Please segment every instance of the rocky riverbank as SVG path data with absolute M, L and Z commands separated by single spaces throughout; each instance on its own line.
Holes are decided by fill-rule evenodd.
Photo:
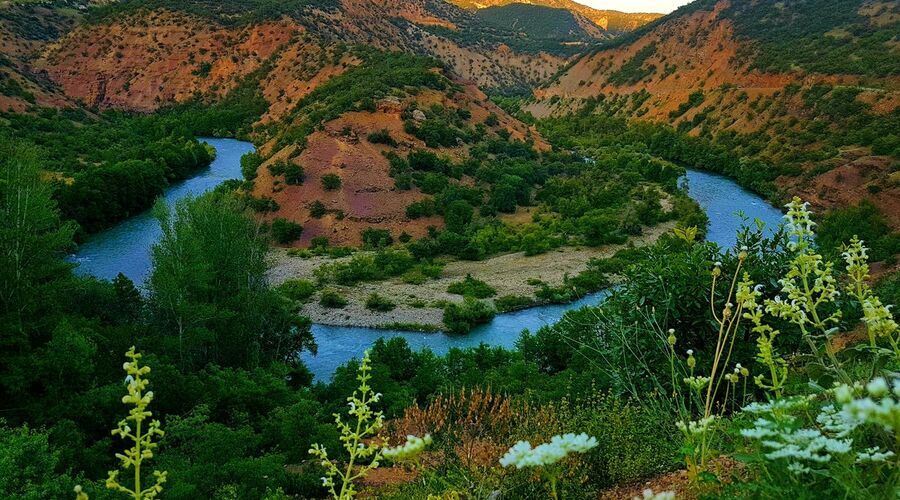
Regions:
M 591 258 L 607 258 L 629 245 L 640 246 L 651 244 L 674 227 L 674 223 L 665 223 L 645 230 L 643 234 L 622 245 L 611 245 L 597 248 L 579 247 L 565 247 L 541 255 L 527 256 L 520 252 L 497 256 L 483 261 L 452 261 L 446 264 L 441 277 L 418 285 L 405 283 L 398 278 L 372 283 L 363 283 L 350 287 L 332 286 L 347 299 L 348 304 L 340 309 L 324 307 L 317 300 L 318 294 L 302 307 L 302 313 L 317 323 L 337 326 L 390 327 L 401 329 L 435 330 L 442 328 L 443 304 L 447 302 L 462 302 L 462 296 L 447 293 L 448 286 L 463 279 L 469 275 L 488 284 L 498 292 L 490 302 L 499 297 L 512 296 L 530 298 L 536 306 L 541 303 L 534 296 L 535 288 L 531 283 L 538 280 L 554 287 L 562 285 L 566 276 L 575 276 L 586 269 Z M 349 257 L 336 259 L 320 256 L 304 258 L 290 255 L 286 249 L 273 249 L 270 254 L 272 266 L 269 275 L 270 283 L 277 285 L 291 279 L 304 279 L 315 280 L 314 272 L 320 265 L 349 260 Z M 371 311 L 365 307 L 365 301 L 373 292 L 395 303 L 397 308 L 386 312 Z

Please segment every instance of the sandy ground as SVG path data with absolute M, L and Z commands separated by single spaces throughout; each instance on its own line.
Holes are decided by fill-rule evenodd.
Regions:
M 497 296 L 516 295 L 533 298 L 534 287 L 527 282 L 536 278 L 553 286 L 562 284 L 565 274 L 575 275 L 585 270 L 590 259 L 609 257 L 628 244 L 589 248 L 565 247 L 542 255 L 526 256 L 522 253 L 507 254 L 476 262 L 464 261 L 452 261 L 447 264 L 441 277 L 421 285 L 405 284 L 398 278 L 375 283 L 365 283 L 350 287 L 331 287 L 341 292 L 350 303 L 342 309 L 325 308 L 318 303 L 318 295 L 303 306 L 302 313 L 308 316 L 316 323 L 332 325 L 376 327 L 399 323 L 426 325 L 441 328 L 443 310 L 436 302 L 446 301 L 461 302 L 463 297 L 445 292 L 450 284 L 461 280 L 468 274 L 489 284 L 497 290 Z M 325 257 L 300 258 L 288 255 L 286 250 L 275 248 L 270 252 L 271 268 L 268 279 L 275 286 L 287 280 L 299 278 L 314 280 L 314 271 L 323 264 L 344 261 L 350 258 L 332 259 Z M 645 230 L 643 235 L 634 238 L 628 243 L 637 246 L 650 244 L 674 227 L 674 223 L 666 223 Z M 364 307 L 365 299 L 374 291 L 398 304 L 391 312 L 373 312 Z

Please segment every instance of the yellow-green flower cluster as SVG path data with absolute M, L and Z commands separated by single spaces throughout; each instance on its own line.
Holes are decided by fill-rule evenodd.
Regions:
M 145 377 L 151 371 L 149 366 L 140 366 L 141 354 L 135 352 L 135 348 L 131 347 L 125 356 L 130 360 L 122 364 L 126 374 L 127 395 L 122 398 L 122 403 L 133 406 L 127 417 L 119 422 L 117 427 L 111 434 L 133 442 L 134 446 L 115 456 L 120 460 L 122 468 L 126 470 L 134 467 L 134 484 L 132 489 L 121 484 L 118 479 L 119 471 L 110 471 L 106 483 L 106 487 L 126 494 L 137 500 L 155 498 L 162 490 L 162 485 L 166 480 L 166 472 L 154 471 L 155 480 L 152 486 L 142 489 L 141 478 L 141 466 L 143 461 L 151 459 L 157 444 L 153 440 L 155 436 L 164 436 L 159 420 L 151 420 L 146 430 L 142 430 L 144 422 L 153 415 L 147 409 L 153 398 L 153 391 L 145 391 L 149 382 Z
M 712 416 L 702 418 L 698 420 L 682 421 L 676 421 L 675 423 L 677 428 L 687 437 L 703 436 L 705 434 L 709 431 L 716 419 L 716 415 L 710 415 Z
M 693 390 L 698 392 L 705 388 L 710 382 L 710 377 L 698 376 L 691 376 L 683 379 L 684 383 Z
M 385 448 L 382 453 L 385 458 L 397 462 L 402 462 L 414 460 L 424 451 L 426 447 L 432 444 L 432 439 L 430 434 L 425 434 L 423 438 L 412 435 L 408 435 L 405 443 L 396 447 Z
M 357 378 L 360 385 L 348 399 L 348 415 L 356 419 L 352 425 L 344 422 L 339 414 L 334 415 L 336 425 L 341 434 L 340 439 L 350 458 L 344 469 L 339 468 L 337 464 L 328 457 L 326 448 L 316 443 L 309 449 L 309 453 L 318 458 L 325 471 L 325 475 L 321 480 L 334 499 L 344 500 L 353 498 L 357 493 L 353 482 L 365 477 L 370 470 L 377 468 L 382 457 L 382 450 L 386 444 L 384 439 L 375 437 L 383 427 L 384 418 L 382 412 L 373 410 L 372 405 L 380 400 L 382 394 L 374 392 L 368 383 L 371 378 L 370 358 L 368 350 L 364 355 L 359 368 Z M 337 480 L 341 481 L 339 490 L 338 485 Z
M 745 273 L 743 279 L 738 285 L 736 296 L 744 311 L 743 317 L 753 324 L 752 330 L 756 335 L 757 351 L 756 360 L 768 368 L 768 381 L 763 373 L 754 377 L 754 382 L 761 388 L 772 391 L 778 398 L 788 375 L 788 369 L 787 362 L 777 354 L 774 342 L 780 331 L 773 328 L 763 322 L 764 309 L 760 302 L 762 294 L 762 285 L 753 285 L 749 275 Z

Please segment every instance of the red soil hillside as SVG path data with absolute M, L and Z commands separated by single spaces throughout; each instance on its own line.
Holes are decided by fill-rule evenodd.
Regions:
M 46 49 L 42 58 L 34 66 L 44 71 L 69 95 L 82 100 L 88 105 L 146 111 L 155 109 L 164 103 L 181 102 L 198 93 L 223 93 L 236 85 L 240 78 L 259 68 L 261 64 L 289 42 L 292 37 L 302 32 L 302 28 L 289 22 L 273 22 L 250 27 L 229 29 L 210 25 L 195 17 L 177 13 L 156 12 L 141 16 L 131 16 L 107 25 L 91 25 L 78 28 Z M 295 64 L 304 64 L 304 59 L 296 59 Z
M 732 1 L 698 2 L 637 33 L 626 43 L 585 55 L 553 82 L 535 91 L 535 100 L 525 108 L 537 117 L 568 114 L 580 108 L 589 99 L 600 99 L 599 110 L 632 119 L 669 123 L 692 135 L 713 137 L 722 132 L 767 136 L 761 156 L 774 165 L 791 150 L 818 151 L 823 145 L 809 139 L 811 123 L 820 122 L 833 132 L 847 126 L 854 113 L 864 112 L 895 120 L 900 102 L 900 74 L 873 74 L 819 73 L 805 69 L 798 61 L 789 72 L 760 68 L 754 54 L 772 48 L 741 34 L 748 31 L 746 19 L 733 17 Z M 802 164 L 803 174 L 783 177 L 776 184 L 786 192 L 804 194 L 818 209 L 849 205 L 869 197 L 900 229 L 900 209 L 895 201 L 900 198 L 900 189 L 896 177 L 890 178 L 898 158 L 872 156 L 868 148 L 847 147 L 842 153 L 827 150 L 809 157 L 831 158 L 826 161 L 808 161 Z M 859 17 L 871 30 L 896 29 L 900 16 L 892 16 L 890 7 L 865 4 L 859 8 Z M 851 103 L 840 109 L 831 104 L 845 90 L 852 93 Z M 857 112 L 839 110 L 859 106 Z
M 448 93 L 431 90 L 424 90 L 403 98 L 390 97 L 379 101 L 375 112 L 353 111 L 327 123 L 319 130 L 307 137 L 307 145 L 298 153 L 297 145 L 290 145 L 274 153 L 272 143 L 262 146 L 261 151 L 272 156 L 259 168 L 253 193 L 258 198 L 266 197 L 274 199 L 280 207 L 276 212 L 266 215 L 266 219 L 285 218 L 304 226 L 302 237 L 295 245 L 308 246 L 313 237 L 326 237 L 331 245 L 361 245 L 361 231 L 368 228 L 388 229 L 395 239 L 403 232 L 417 238 L 427 235 L 429 226 L 442 227 L 444 222 L 440 216 L 412 220 L 406 217 L 406 206 L 426 198 L 420 189 L 400 190 L 395 187 L 395 180 L 389 175 L 390 165 L 383 153 L 392 152 L 402 157 L 415 150 L 429 150 L 458 162 L 468 157 L 468 145 L 462 144 L 456 147 L 428 149 L 423 141 L 406 132 L 401 114 L 406 109 L 430 109 L 434 104 L 450 110 L 465 109 L 470 115 L 466 125 L 482 124 L 491 113 L 498 115 L 498 125 L 488 128 L 488 135 L 502 129 L 510 132 L 512 138 L 522 140 L 530 138 L 540 150 L 548 147 L 535 133 L 493 104 L 474 85 L 457 82 L 463 85 L 462 92 Z M 268 166 L 286 160 L 303 167 L 305 178 L 302 185 L 287 185 L 282 178 L 273 176 Z M 366 139 L 369 133 L 386 129 L 398 145 L 373 144 Z M 328 174 L 338 175 L 342 180 L 340 189 L 328 191 L 323 188 L 322 177 Z M 323 203 L 328 212 L 321 219 L 311 216 L 310 207 L 315 200 Z
M 29 48 L 42 54 L 30 65 L 36 73 L 45 74 L 68 95 L 96 107 L 149 111 L 167 103 L 184 101 L 197 93 L 225 93 L 247 75 L 270 61 L 277 69 L 265 96 L 274 106 L 274 115 L 338 71 L 344 61 L 332 61 L 329 54 L 336 44 L 357 44 L 436 57 L 445 62 L 453 73 L 486 88 L 522 88 L 545 81 L 566 62 L 562 57 L 541 52 L 522 52 L 497 41 L 489 43 L 462 43 L 433 30 L 440 29 L 450 34 L 462 32 L 456 21 L 471 22 L 474 16 L 451 5 L 427 1 L 343 0 L 337 10 L 309 8 L 295 15 L 247 24 L 225 23 L 185 12 L 135 10 L 119 13 L 99 22 L 80 25 L 49 45 Z
M 0 111 L 24 112 L 32 105 L 55 107 L 62 107 L 73 105 L 47 77 L 30 66 L 30 61 L 39 54 L 53 37 L 71 28 L 76 18 L 70 14 L 37 6 L 32 8 L 0 2 Z

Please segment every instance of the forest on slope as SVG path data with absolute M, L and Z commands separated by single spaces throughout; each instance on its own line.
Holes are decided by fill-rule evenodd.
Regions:
M 899 488 L 900 334 L 892 305 L 900 301 L 896 256 L 896 115 L 890 74 L 831 75 L 823 81 L 811 67 L 781 77 L 775 91 L 745 98 L 724 80 L 665 101 L 661 81 L 772 76 L 766 59 L 734 59 L 728 24 L 751 22 L 742 4 L 698 2 L 596 54 L 586 54 L 533 100 L 487 95 L 459 76 L 467 58 L 408 41 L 461 18 L 460 10 L 439 2 L 334 2 L 214 2 L 118 3 L 88 11 L 88 22 L 44 41 L 23 30 L 35 17 L 75 15 L 79 2 L 26 3 L 4 13 L 3 36 L 22 50 L 2 68 L 19 86 L 5 85 L 0 127 L 0 496 L 18 498 L 121 498 L 139 476 L 138 498 L 348 498 L 348 489 L 379 498 L 764 498 L 807 497 L 888 498 Z M 662 222 L 673 225 L 646 247 L 624 249 L 553 286 L 535 283 L 540 300 L 566 302 L 617 281 L 604 304 L 570 312 L 557 324 L 519 333 L 516 347 L 414 351 L 404 339 L 378 340 L 364 360 L 349 360 L 327 381 L 314 379 L 297 355 L 327 346 L 300 311 L 311 298 L 340 309 L 339 286 L 399 276 L 417 282 L 439 276 L 448 258 L 468 262 L 507 252 L 553 255 L 561 246 L 592 247 L 622 241 Z M 199 134 L 251 139 L 259 149 L 241 160 L 245 177 L 198 198 L 153 208 L 164 235 L 152 249 L 153 271 L 143 289 L 123 276 L 108 282 L 75 274 L 67 257 L 82 232 L 97 230 L 149 206 L 160 189 L 209 163 L 211 153 L 195 139 Z M 790 201 L 786 226 L 766 229 L 748 220 L 732 249 L 702 241 L 707 220 L 677 183 L 686 166 L 718 171 L 775 200 L 800 192 L 832 210 L 812 215 L 800 199 Z M 444 306 L 444 325 L 459 334 L 491 318 L 496 309 L 527 306 L 522 297 L 491 297 L 491 286 L 468 276 L 447 289 L 460 300 Z M 268 281 L 270 247 L 294 244 L 294 259 L 329 258 L 314 282 L 294 280 L 273 288 Z M 683 43 L 720 56 L 711 76 L 669 57 Z M 784 50 L 785 39 L 811 50 L 821 42 L 823 25 L 808 34 L 772 34 L 756 50 Z M 514 81 L 522 60 L 507 54 L 489 60 L 515 59 L 471 81 Z M 857 11 L 879 29 L 893 30 L 891 7 L 874 2 Z M 830 176 L 859 197 L 834 200 L 821 183 Z M 854 27 L 862 56 L 883 39 Z M 392 306 L 388 297 L 365 300 L 372 313 Z M 388 36 L 409 31 L 399 47 L 382 45 Z M 728 128 L 741 120 L 766 125 L 761 129 Z M 799 49 L 795 65 L 819 63 Z M 335 414 L 353 425 L 335 426 Z
M 650 122 L 670 126 L 685 141 L 706 141 L 732 153 L 733 160 L 719 163 L 707 162 L 705 168 L 726 173 L 750 188 L 780 202 L 798 193 L 822 210 L 871 202 L 887 217 L 894 228 L 900 228 L 897 175 L 898 139 L 897 47 L 894 42 L 900 32 L 900 13 L 893 3 L 824 0 L 781 5 L 776 2 L 693 2 L 599 50 L 585 54 L 523 104 L 522 108 L 539 117 L 562 116 L 578 112 L 620 117 L 639 128 Z M 679 155 L 676 148 L 669 148 L 673 158 Z

